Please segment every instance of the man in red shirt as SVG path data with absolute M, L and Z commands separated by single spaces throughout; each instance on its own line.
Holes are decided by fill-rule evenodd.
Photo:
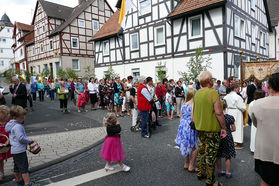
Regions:
M 151 137 L 148 134 L 147 129 L 147 125 L 150 109 L 151 111 L 151 103 L 149 103 L 153 100 L 151 95 L 146 85 L 145 78 L 146 77 L 140 76 L 138 80 L 140 84 L 138 88 L 137 94 L 138 102 L 138 107 L 139 113 L 138 118 L 141 118 L 142 116 L 141 127 L 142 128 L 141 133 L 142 137 L 147 138 Z M 149 83 L 152 83 L 152 81 L 149 81 Z

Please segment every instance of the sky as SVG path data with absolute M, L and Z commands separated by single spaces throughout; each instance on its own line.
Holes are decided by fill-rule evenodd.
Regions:
M 5 12 L 9 17 L 12 23 L 16 22 L 14 21 L 21 22 L 27 24 L 31 24 L 33 16 L 33 14 L 36 4 L 37 0 L 0 0 L 0 19 Z M 74 7 L 78 4 L 78 0 L 47 0 L 58 4 L 62 4 L 67 6 Z M 117 9 L 115 7 L 117 0 L 107 0 L 107 1 L 111 6 L 113 10 Z

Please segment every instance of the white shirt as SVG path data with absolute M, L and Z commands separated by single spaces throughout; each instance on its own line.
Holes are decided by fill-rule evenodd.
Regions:
M 144 88 L 141 90 L 141 94 L 149 101 L 153 100 L 152 99 L 152 97 L 149 91 L 145 88 Z
M 172 101 L 173 95 L 172 93 L 168 93 L 167 91 L 166 98 L 169 103 L 170 103 L 174 102 Z
M 95 83 L 91 83 L 91 81 L 88 85 L 89 94 L 94 94 L 98 93 L 98 85 Z

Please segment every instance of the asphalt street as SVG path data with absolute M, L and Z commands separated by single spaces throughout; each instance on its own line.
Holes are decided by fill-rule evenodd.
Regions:
M 203 181 L 198 181 L 194 173 L 189 173 L 183 169 L 183 159 L 179 151 L 175 146 L 175 140 L 179 123 L 178 119 L 170 121 L 165 118 L 158 120 L 162 126 L 157 128 L 150 139 L 145 139 L 141 137 L 139 133 L 134 133 L 130 132 L 131 118 L 127 116 L 119 119 L 122 128 L 121 137 L 124 149 L 127 157 L 124 163 L 132 167 L 129 173 L 120 172 L 97 179 L 92 180 L 82 184 L 87 186 L 96 185 L 120 185 L 124 186 L 149 185 L 173 185 L 194 186 L 205 185 Z M 78 113 L 71 102 L 69 102 L 71 113 L 67 114 L 60 113 L 59 108 L 59 102 L 56 100 L 52 102 L 47 98 L 45 103 L 35 102 L 35 111 L 28 114 L 26 118 L 25 125 L 28 135 L 50 133 L 102 126 L 101 122 L 106 111 L 99 110 L 82 113 Z M 98 145 L 90 150 L 77 156 L 60 163 L 31 174 L 31 181 L 44 185 L 57 182 L 102 169 L 106 163 L 100 156 L 100 152 L 102 145 Z M 253 156 L 249 150 L 250 127 L 245 127 L 245 148 L 241 150 L 237 150 L 237 157 L 233 159 L 232 168 L 233 178 L 229 179 L 222 178 L 218 179 L 225 185 L 232 186 L 254 186 L 259 185 L 260 177 L 254 172 L 254 161 Z M 7 186 L 14 185 L 14 182 L 9 182 L 2 185 Z M 8 102 L 10 102 L 9 96 L 6 96 Z

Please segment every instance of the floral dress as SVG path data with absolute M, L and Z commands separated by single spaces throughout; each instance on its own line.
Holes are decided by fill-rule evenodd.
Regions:
M 0 161 L 5 160 L 12 157 L 10 150 L 8 151 L 10 152 L 4 153 L 0 153 Z M 7 136 L 8 138 L 9 136 L 9 135 L 5 130 L 5 124 L 1 124 L 0 122 L 0 134 L 3 134 Z M 5 143 L 7 139 L 5 137 L 1 136 L 0 137 L 0 143 Z
M 107 106 L 111 106 L 109 105 L 113 104 L 114 93 L 114 89 L 112 85 L 110 84 L 105 84 L 104 87 L 103 91 L 105 96 L 104 98 L 105 102 L 106 107 Z
M 181 116 L 180 124 L 178 128 L 178 132 L 177 136 L 176 141 L 177 146 L 179 146 L 180 151 L 183 157 L 185 157 L 189 155 L 195 147 L 197 150 L 197 143 L 198 135 L 196 130 L 192 130 L 190 126 L 191 121 L 191 105 L 189 104 L 184 104 L 181 109 L 182 117 Z
M 123 88 L 120 82 L 118 85 L 116 82 L 116 87 L 115 91 L 114 96 L 114 105 L 117 106 L 121 106 L 123 103 L 123 96 L 122 96 L 120 91 L 123 91 Z M 118 91 L 116 91 L 117 88 Z

